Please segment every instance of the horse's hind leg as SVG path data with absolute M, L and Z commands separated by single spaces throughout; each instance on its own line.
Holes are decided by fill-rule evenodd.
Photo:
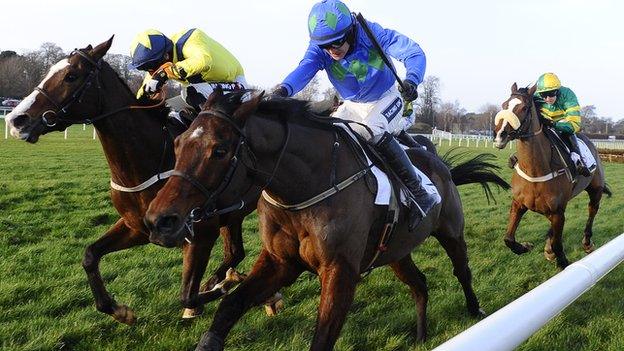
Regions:
M 267 250 L 263 249 L 247 278 L 231 293 L 225 296 L 217 309 L 210 328 L 202 337 L 196 350 L 223 350 L 224 340 L 233 326 L 244 314 L 251 307 L 262 303 L 272 296 L 284 286 L 292 284 L 303 271 L 302 267 L 297 263 L 284 261 L 270 254 Z
M 485 312 L 480 308 L 478 300 L 472 286 L 472 275 L 468 263 L 467 248 L 463 236 L 462 230 L 453 230 L 445 224 L 434 235 L 443 247 L 451 260 L 453 267 L 453 272 L 460 283 L 464 292 L 468 311 L 475 316 L 484 316 Z
M 426 310 L 428 298 L 428 294 L 425 275 L 417 268 L 410 255 L 409 255 L 390 265 L 397 277 L 410 288 L 412 297 L 416 301 L 417 317 L 417 334 L 416 338 L 419 342 L 425 340 L 427 335 L 426 322 Z
M 594 245 L 591 239 L 593 232 L 592 230 L 594 219 L 598 211 L 603 192 L 603 186 L 594 186 L 590 185 L 586 190 L 589 196 L 590 200 L 588 207 L 589 216 L 584 230 L 584 235 L 582 243 L 584 251 L 587 253 L 591 253 L 594 249 Z
M 515 233 L 517 229 L 522 216 L 526 213 L 527 209 L 525 206 L 513 199 L 510 211 L 509 221 L 504 241 L 507 247 L 508 247 L 516 254 L 521 254 L 525 253 L 529 251 L 533 248 L 533 245 L 529 243 L 518 243 L 515 238 Z
M 148 237 L 127 227 L 123 219 L 119 219 L 107 232 L 94 243 L 88 246 L 85 252 L 82 264 L 87 275 L 89 284 L 96 302 L 96 307 L 98 311 L 111 315 L 115 320 L 129 325 L 134 323 L 135 319 L 133 311 L 128 307 L 124 305 L 118 305 L 110 295 L 106 289 L 99 270 L 99 263 L 102 257 L 109 253 L 126 249 L 135 246 L 145 244 L 149 242 Z
M 197 317 L 203 313 L 203 303 L 206 301 L 201 301 L 199 297 L 199 290 L 202 279 L 215 242 L 219 235 L 218 221 L 213 221 L 209 222 L 202 222 L 196 225 L 195 232 L 197 233 L 194 237 L 191 243 L 185 243 L 183 250 L 183 261 L 182 286 L 180 298 L 184 309 L 182 318 L 187 319 Z
M 227 270 L 235 267 L 244 259 L 245 255 L 242 237 L 242 224 L 243 218 L 235 218 L 228 221 L 227 225 L 221 227 L 220 230 L 221 237 L 223 241 L 223 250 L 224 256 L 223 261 L 214 273 L 206 282 L 202 287 L 201 291 L 206 292 L 212 290 L 216 284 L 222 281 L 225 277 Z

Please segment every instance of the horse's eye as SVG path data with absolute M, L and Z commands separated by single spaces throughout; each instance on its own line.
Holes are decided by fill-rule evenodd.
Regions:
M 74 74 L 70 73 L 69 73 L 65 76 L 64 80 L 67 82 L 72 82 L 78 79 L 78 76 Z
M 221 147 L 221 146 L 215 148 L 212 153 L 211 158 L 217 159 L 221 159 L 225 157 L 227 155 L 228 151 L 225 147 Z

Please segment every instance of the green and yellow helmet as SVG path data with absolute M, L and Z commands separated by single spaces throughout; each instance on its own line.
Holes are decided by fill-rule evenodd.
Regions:
M 539 78 L 537 82 L 537 88 L 536 93 L 540 93 L 555 90 L 561 88 L 561 83 L 558 77 L 553 73 L 543 73 Z
M 145 70 L 145 68 L 151 65 L 158 64 L 164 57 L 168 51 L 172 50 L 173 44 L 171 40 L 159 31 L 152 29 L 148 29 L 136 35 L 131 45 L 130 52 L 132 61 L 129 65 L 129 68 Z

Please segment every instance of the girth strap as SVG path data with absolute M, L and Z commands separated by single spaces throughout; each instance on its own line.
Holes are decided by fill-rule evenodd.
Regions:
M 297 204 L 291 205 L 282 204 L 270 196 L 266 191 L 262 190 L 262 197 L 269 203 L 274 206 L 283 210 L 295 211 L 304 209 L 318 203 L 323 200 L 335 194 L 351 185 L 364 176 L 372 168 L 369 166 L 354 174 L 348 178 L 325 191 L 307 200 Z

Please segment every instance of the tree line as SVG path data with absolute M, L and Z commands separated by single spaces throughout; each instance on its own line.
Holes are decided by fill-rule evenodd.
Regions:
M 413 127 L 413 132 L 429 132 L 434 128 L 455 133 L 474 134 L 491 134 L 494 116 L 501 108 L 497 105 L 486 103 L 475 112 L 469 112 L 456 101 L 442 101 L 440 97 L 441 85 L 440 79 L 435 76 L 428 76 L 419 88 L 419 97 L 415 103 L 416 123 Z M 50 67 L 68 54 L 55 43 L 44 42 L 39 49 L 22 54 L 10 50 L 0 51 L 0 97 L 7 97 L 20 99 L 28 95 L 45 76 Z M 597 135 L 624 135 L 624 119 L 614 122 L 607 118 L 598 116 L 594 105 L 582 106 L 581 112 L 584 132 Z M 112 66 L 133 91 L 138 89 L 143 79 L 143 73 L 129 68 L 130 56 L 121 54 L 107 54 L 104 59 Z M 296 97 L 301 99 L 312 100 L 329 99 L 337 94 L 333 87 L 323 89 L 317 75 Z M 168 96 L 173 96 L 179 92 L 179 85 L 173 84 L 168 84 Z

